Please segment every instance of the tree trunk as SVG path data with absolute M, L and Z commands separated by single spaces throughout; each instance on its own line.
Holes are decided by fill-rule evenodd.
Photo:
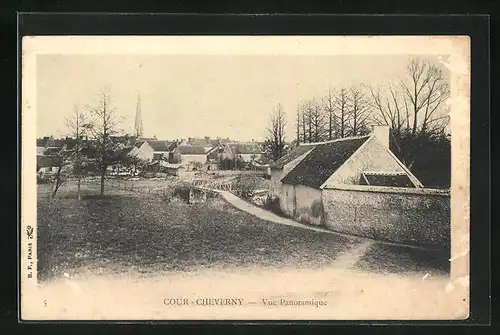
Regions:
M 78 200 L 81 200 L 81 195 L 80 191 L 81 187 L 81 180 L 80 176 L 78 176 L 77 185 L 77 196 Z
M 329 140 L 332 140 L 332 117 L 330 112 L 329 119 Z
M 100 195 L 103 196 L 104 194 L 105 179 L 105 175 L 106 169 L 105 166 L 101 171 L 100 188 Z
M 340 137 L 343 138 L 344 138 L 344 134 L 345 128 L 344 130 L 345 118 L 345 112 L 344 108 L 345 108 L 343 103 L 342 102 L 341 111 L 341 118 L 340 133 Z
M 55 193 L 58 191 L 55 191 L 56 185 L 56 181 L 54 180 L 51 185 L 51 189 L 49 195 L 49 199 L 53 199 L 55 195 Z
M 54 198 L 56 195 L 59 188 L 61 184 L 60 177 L 61 179 L 61 174 L 62 166 L 59 166 L 55 178 L 53 186 L 51 198 Z

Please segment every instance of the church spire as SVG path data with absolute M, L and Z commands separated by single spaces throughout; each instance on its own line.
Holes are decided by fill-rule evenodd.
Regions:
M 143 135 L 142 112 L 141 114 L 141 102 L 140 95 L 138 95 L 138 99 L 136 109 L 135 124 L 135 128 L 136 136 L 138 137 L 142 137 Z

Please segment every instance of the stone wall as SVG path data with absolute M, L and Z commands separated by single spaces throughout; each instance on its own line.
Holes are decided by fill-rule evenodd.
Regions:
M 422 189 L 408 189 L 365 186 L 346 185 L 335 189 L 323 189 L 323 204 L 325 212 L 325 226 L 334 231 L 394 242 L 440 248 L 450 248 L 450 198 L 449 193 L 436 190 Z
M 282 184 L 281 188 L 281 192 L 279 198 L 280 207 L 282 212 L 286 215 L 290 217 L 294 216 L 295 209 L 294 196 L 294 185 Z
M 271 174 L 270 193 L 272 196 L 281 198 L 284 192 L 282 182 L 281 184 L 281 179 L 285 177 L 300 161 L 306 157 L 309 152 L 308 152 L 291 161 L 285 165 L 282 169 L 271 169 Z
M 324 216 L 323 206 L 322 199 L 322 191 L 318 189 L 313 188 L 301 185 L 296 185 L 294 190 L 296 195 L 296 209 L 294 218 L 298 221 L 303 223 L 316 225 L 320 225 Z

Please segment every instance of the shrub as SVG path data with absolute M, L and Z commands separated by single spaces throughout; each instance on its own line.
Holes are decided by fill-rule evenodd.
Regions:
M 48 184 L 52 181 L 50 176 L 44 175 L 37 175 L 37 184 Z
M 215 198 L 218 197 L 219 193 L 215 192 L 216 191 L 211 191 L 207 190 L 206 193 L 207 199 Z
M 173 196 L 184 200 L 187 201 L 189 200 L 190 188 L 189 186 L 183 185 L 181 186 L 176 186 L 173 193 Z
M 192 165 L 192 170 L 197 171 L 202 170 L 203 166 L 204 165 L 200 162 L 196 161 L 191 161 L 193 162 L 190 162 L 191 167 Z
M 257 188 L 259 184 L 259 180 L 254 176 L 238 176 L 232 186 L 232 188 L 236 195 L 245 199 L 249 200 L 253 197 L 254 193 Z
M 171 202 L 173 198 L 174 198 L 172 193 L 162 193 L 161 196 L 162 201 L 167 202 L 167 203 Z
M 268 196 L 265 201 L 263 205 L 263 208 L 272 212 L 278 215 L 283 216 L 284 216 L 284 214 L 280 206 L 280 201 L 278 197 L 270 196 Z

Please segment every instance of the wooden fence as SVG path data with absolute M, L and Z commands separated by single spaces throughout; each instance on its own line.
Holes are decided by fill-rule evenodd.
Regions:
M 163 195 L 172 192 L 175 187 L 181 186 L 194 187 L 206 189 L 210 189 L 232 191 L 236 178 L 229 178 L 231 179 L 224 178 L 223 180 L 211 179 L 183 179 L 174 177 L 172 178 L 168 178 L 157 180 L 137 180 L 115 179 L 111 178 L 106 180 L 107 187 L 115 189 L 143 193 Z

